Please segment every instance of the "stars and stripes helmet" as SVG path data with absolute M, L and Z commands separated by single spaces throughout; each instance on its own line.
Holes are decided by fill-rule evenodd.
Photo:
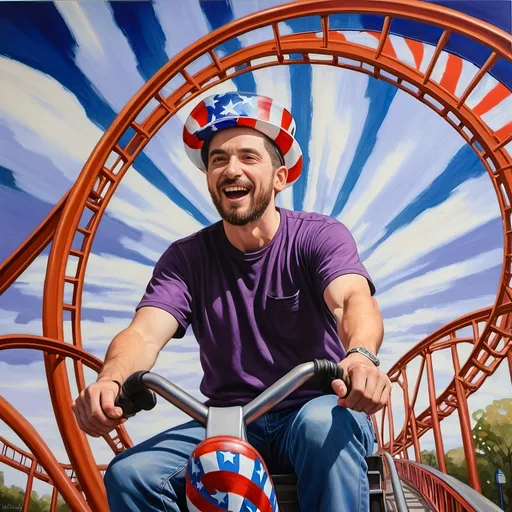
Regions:
M 298 143 L 294 137 L 296 128 L 294 120 L 289 110 L 271 98 L 253 93 L 229 92 L 210 96 L 201 101 L 192 111 L 185 124 L 183 132 L 183 138 L 187 154 L 192 161 L 201 171 L 206 172 L 206 167 L 201 154 L 202 146 L 220 130 L 240 126 L 253 128 L 270 138 L 278 148 L 288 169 L 287 187 L 291 185 L 300 177 L 302 169 L 302 152 Z
M 238 438 L 229 436 L 216 436 L 205 440 L 197 446 L 190 456 L 186 472 L 186 493 L 188 510 L 192 512 L 230 511 L 235 512 L 278 512 L 277 499 L 272 481 L 263 460 L 256 450 L 248 443 Z

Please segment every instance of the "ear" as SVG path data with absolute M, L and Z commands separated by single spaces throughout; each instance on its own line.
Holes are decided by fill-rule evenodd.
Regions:
M 282 191 L 285 187 L 287 182 L 288 172 L 288 168 L 285 166 L 281 166 L 276 169 L 274 176 L 274 190 L 276 194 Z

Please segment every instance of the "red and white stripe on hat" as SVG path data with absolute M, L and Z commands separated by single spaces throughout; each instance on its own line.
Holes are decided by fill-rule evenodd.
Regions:
M 242 126 L 253 128 L 273 140 L 283 156 L 284 162 L 288 170 L 287 186 L 293 184 L 301 174 L 302 168 L 302 151 L 294 137 L 296 126 L 290 111 L 271 98 L 251 93 L 228 92 L 224 94 L 214 95 L 204 99 L 193 109 L 184 126 L 183 136 L 186 152 L 196 166 L 203 172 L 207 171 L 201 157 L 201 149 L 205 140 L 214 136 L 217 131 L 221 129 Z

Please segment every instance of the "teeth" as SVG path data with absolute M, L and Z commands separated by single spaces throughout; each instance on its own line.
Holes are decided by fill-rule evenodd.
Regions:
M 223 190 L 226 192 L 244 191 L 248 191 L 248 188 L 244 187 L 236 186 L 230 186 L 232 187 L 227 187 Z

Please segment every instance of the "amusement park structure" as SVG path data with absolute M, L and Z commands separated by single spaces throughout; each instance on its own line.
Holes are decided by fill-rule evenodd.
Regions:
M 508 365 L 512 379 L 511 329 L 512 325 L 512 122 L 500 125 L 485 116 L 512 94 L 493 72 L 498 65 L 511 65 L 512 36 L 494 26 L 461 13 L 436 5 L 413 0 L 302 0 L 253 14 L 221 27 L 179 53 L 154 75 L 123 109 L 92 152 L 75 184 L 29 237 L 0 267 L 0 293 L 8 289 L 51 241 L 43 298 L 43 336 L 0 335 L 0 349 L 28 349 L 42 351 L 54 414 L 71 464 L 60 465 L 33 427 L 6 400 L 0 397 L 0 417 L 32 451 L 28 453 L 0 438 L 0 461 L 28 474 L 24 511 L 27 507 L 34 477 L 54 485 L 51 510 L 55 510 L 59 493 L 73 510 L 108 511 L 102 477 L 105 466 L 95 462 L 86 436 L 78 427 L 71 409 L 70 377 L 76 381 L 79 391 L 85 388 L 84 365 L 98 372 L 102 362 L 82 349 L 81 328 L 82 295 L 88 259 L 99 223 L 117 187 L 136 158 L 161 127 L 185 105 L 216 85 L 246 72 L 270 66 L 306 64 L 346 68 L 390 83 L 428 106 L 454 128 L 479 157 L 493 185 L 503 224 L 504 242 L 503 266 L 494 306 L 457 318 L 426 338 L 396 362 L 387 375 L 404 394 L 400 405 L 389 401 L 379 418 L 373 417 L 380 452 L 391 454 L 401 479 L 417 490 L 432 510 L 477 510 L 471 499 L 443 478 L 446 468 L 440 422 L 457 410 L 470 485 L 476 492 L 481 492 L 467 400 L 502 363 Z M 464 58 L 446 49 L 451 36 L 461 36 L 488 50 L 489 56 L 467 84 L 460 80 Z M 441 34 L 433 51 L 425 51 L 426 43 L 393 34 L 393 21 L 408 20 L 441 28 Z M 382 16 L 382 29 L 364 32 L 366 37 L 353 37 L 358 31 L 331 29 L 331 16 L 350 13 Z M 271 27 L 273 38 L 220 55 L 216 48 L 246 33 L 265 27 Z M 453 367 L 453 379 L 444 390 L 436 390 L 432 353 L 439 351 L 449 352 Z M 306 16 L 318 17 L 321 31 L 280 35 L 279 23 Z M 434 473 L 421 462 L 420 438 L 432 429 L 439 470 Z M 115 455 L 133 444 L 123 425 L 104 438 Z M 421 380 L 426 373 L 430 406 L 417 415 L 414 410 Z M 394 429 L 393 409 L 399 406 L 405 410 L 405 420 L 399 432 Z M 415 383 L 408 380 L 406 368 L 414 359 L 421 366 Z M 465 364 L 460 364 L 457 345 L 470 344 L 471 353 Z M 473 94 L 484 80 L 492 84 L 475 102 Z M 72 338 L 64 337 L 64 321 L 71 320 Z M 443 73 L 434 73 L 441 57 L 447 61 Z M 197 61 L 207 58 L 210 64 L 195 72 Z M 67 373 L 66 358 L 73 360 L 74 376 Z M 409 460 L 409 447 L 413 448 L 414 460 Z

